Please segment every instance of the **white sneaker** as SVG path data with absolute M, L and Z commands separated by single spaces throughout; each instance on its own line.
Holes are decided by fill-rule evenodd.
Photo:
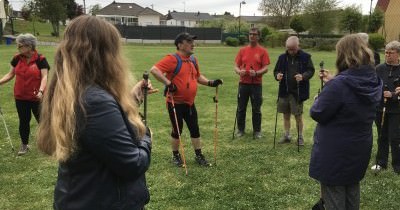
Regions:
M 379 165 L 373 165 L 371 168 L 371 170 L 375 171 L 379 171 L 383 168 Z

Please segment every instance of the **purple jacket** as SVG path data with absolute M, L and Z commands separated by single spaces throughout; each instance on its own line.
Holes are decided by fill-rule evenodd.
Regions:
M 370 159 L 373 139 L 372 126 L 376 113 L 376 107 L 381 99 L 382 87 L 382 82 L 377 76 L 374 68 L 370 66 L 362 66 L 357 69 L 348 69 L 338 74 L 335 78 L 328 82 L 313 105 L 310 111 L 311 117 L 318 123 L 314 133 L 314 143 L 312 151 L 309 169 L 309 175 L 323 184 L 328 185 L 340 186 L 358 183 L 364 176 Z

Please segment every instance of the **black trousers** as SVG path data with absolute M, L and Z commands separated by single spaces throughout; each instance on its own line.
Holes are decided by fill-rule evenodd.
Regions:
M 238 129 L 240 131 L 244 131 L 245 129 L 246 114 L 247 106 L 249 99 L 250 99 L 252 107 L 252 116 L 253 132 L 260 132 L 261 130 L 261 120 L 262 116 L 261 112 L 262 98 L 262 88 L 261 84 L 257 85 L 245 84 L 239 84 L 238 97 L 237 123 Z
M 32 112 L 37 122 L 39 122 L 40 112 L 40 106 L 39 108 L 40 102 L 38 101 L 31 101 L 19 100 L 15 99 L 19 120 L 19 132 L 21 140 L 23 144 L 28 144 L 29 142 L 30 128 L 30 122 L 32 114 Z
M 384 117 L 384 122 L 383 126 L 381 125 L 382 119 L 382 113 L 377 112 L 377 117 L 375 122 L 377 127 L 378 137 L 377 164 L 385 168 L 387 167 L 389 151 L 389 144 L 390 144 L 392 156 L 392 166 L 396 169 L 400 169 L 400 114 L 386 113 Z

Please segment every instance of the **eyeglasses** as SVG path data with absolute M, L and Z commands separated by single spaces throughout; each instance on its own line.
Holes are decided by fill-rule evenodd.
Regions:
M 26 46 L 27 45 L 18 45 L 17 48 L 20 49 Z
M 398 53 L 399 52 L 393 51 L 385 51 L 385 54 L 390 55 Z

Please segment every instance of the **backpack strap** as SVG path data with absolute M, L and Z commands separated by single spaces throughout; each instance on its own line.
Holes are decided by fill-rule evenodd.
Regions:
M 176 75 L 180 72 L 182 65 L 182 60 L 180 56 L 176 53 L 175 54 L 171 54 L 177 59 L 177 64 L 172 76 L 170 80 L 171 81 L 173 80 Z M 190 57 L 190 60 L 194 65 L 196 69 L 197 70 L 198 70 L 198 66 L 195 58 L 192 54 Z
M 170 80 L 171 81 L 173 80 L 175 76 L 179 73 L 182 66 L 182 60 L 180 56 L 176 53 L 175 54 L 171 54 L 177 59 L 177 64 L 172 76 Z

